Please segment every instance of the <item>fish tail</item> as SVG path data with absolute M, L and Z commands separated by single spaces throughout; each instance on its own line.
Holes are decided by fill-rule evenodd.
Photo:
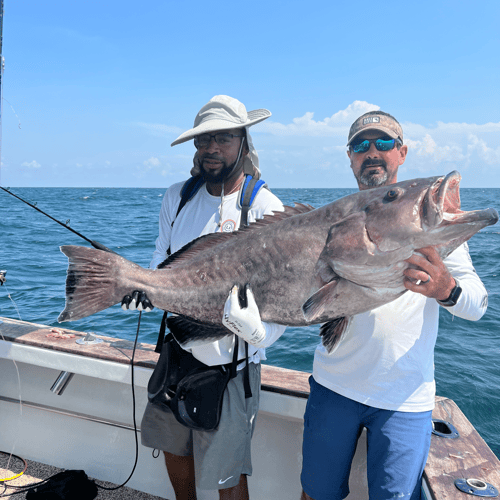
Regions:
M 58 317 L 58 322 L 73 321 L 86 317 L 112 306 L 121 301 L 126 294 L 130 292 L 130 285 L 124 277 L 126 273 L 122 272 L 132 267 L 141 269 L 135 264 L 114 253 L 85 247 L 68 245 L 59 247 L 69 260 L 66 282 L 66 303 L 65 308 Z

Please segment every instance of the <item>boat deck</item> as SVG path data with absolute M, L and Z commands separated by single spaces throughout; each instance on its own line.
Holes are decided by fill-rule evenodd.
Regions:
M 130 364 L 133 342 L 98 335 L 104 342 L 94 345 L 78 345 L 74 340 L 86 334 L 66 329 L 60 329 L 75 336 L 70 339 L 52 337 L 50 327 L 0 317 L 0 360 L 3 364 L 2 376 L 10 375 L 10 384 L 3 385 L 0 391 L 0 410 L 8 428 L 18 428 L 18 410 L 22 404 L 16 392 L 20 379 L 8 360 L 16 360 L 20 368 L 24 398 L 22 402 L 24 425 L 18 439 L 4 435 L 3 451 L 17 450 L 31 459 L 26 474 L 6 485 L 22 485 L 50 477 L 62 469 L 37 463 L 46 461 L 59 466 L 67 464 L 69 469 L 85 469 L 90 476 L 115 481 L 120 484 L 127 478 L 132 466 L 130 407 L 128 396 L 130 388 Z M 251 450 L 255 455 L 254 474 L 249 485 L 257 492 L 253 498 L 299 498 L 300 492 L 301 444 L 304 408 L 309 392 L 308 373 L 264 365 L 262 369 L 261 410 Z M 425 473 L 425 498 L 431 500 L 470 498 L 469 494 L 459 491 L 454 484 L 455 479 L 469 479 L 491 484 L 500 490 L 500 462 L 456 404 L 446 397 L 437 397 L 432 417 L 453 424 L 459 432 L 459 439 L 449 439 L 433 435 Z M 152 494 L 125 487 L 116 491 L 99 490 L 99 498 L 159 499 L 171 496 L 162 459 L 154 460 L 149 452 L 140 456 L 139 465 L 130 485 Z M 138 344 L 134 363 L 139 406 L 136 414 L 141 415 L 146 402 L 146 385 L 158 357 L 152 344 Z M 352 485 L 350 499 L 355 500 L 367 498 L 365 437 L 359 447 L 356 471 L 357 483 Z M 78 374 L 62 398 L 48 390 L 59 370 L 68 370 Z M 0 479 L 20 473 L 23 465 L 12 463 L 13 470 L 5 470 L 7 461 L 0 453 Z M 7 497 L 24 498 L 9 487 Z M 0 482 L 0 497 L 4 483 Z M 100 480 L 98 484 L 111 485 Z
M 26 486 L 43 480 L 54 475 L 63 470 L 59 468 L 28 460 L 26 460 L 28 466 L 26 472 L 18 478 L 4 483 L 0 482 L 0 498 L 5 498 L 20 499 L 26 497 L 26 491 L 18 492 L 11 486 Z M 99 489 L 98 496 L 99 499 L 108 500 L 118 499 L 123 500 L 165 500 L 162 498 L 132 489 L 126 486 L 116 490 L 110 491 Z M 0 455 L 0 479 L 12 477 L 20 473 L 24 467 L 24 464 L 16 458 L 12 458 L 10 468 L 6 468 L 9 462 L 9 455 Z M 98 481 L 99 485 L 111 488 L 118 485 L 103 481 Z M 3 496 L 4 486 L 5 483 L 6 488 Z

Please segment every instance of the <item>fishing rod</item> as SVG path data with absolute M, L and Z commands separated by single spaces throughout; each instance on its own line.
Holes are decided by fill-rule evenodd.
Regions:
M 89 239 L 74 229 L 67 225 L 69 221 L 69 219 L 66 224 L 56 219 L 40 209 L 34 204 L 32 204 L 20 197 L 13 193 L 7 188 L 0 186 L 2 190 L 18 199 L 32 208 L 33 208 L 47 217 L 69 230 L 89 243 L 95 248 L 101 250 L 113 253 L 117 253 L 112 250 L 98 242 Z

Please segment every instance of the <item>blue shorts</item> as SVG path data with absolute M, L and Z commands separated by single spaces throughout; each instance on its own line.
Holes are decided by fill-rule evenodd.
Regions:
M 421 412 L 402 412 L 378 409 L 353 401 L 334 392 L 317 383 L 311 375 L 310 380 L 311 390 L 304 418 L 303 465 L 301 480 L 304 491 L 315 500 L 339 500 L 348 496 L 349 492 L 348 482 L 352 460 L 363 428 L 367 428 L 367 473 L 370 498 L 381 500 L 388 499 L 415 500 L 420 499 L 421 479 L 429 451 L 432 427 L 431 411 Z

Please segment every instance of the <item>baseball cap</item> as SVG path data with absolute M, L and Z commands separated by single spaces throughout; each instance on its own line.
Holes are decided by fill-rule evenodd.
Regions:
M 359 117 L 350 127 L 347 146 L 349 146 L 354 139 L 362 133 L 368 130 L 379 130 L 385 133 L 390 137 L 394 139 L 399 138 L 403 143 L 403 131 L 401 126 L 395 118 L 387 114 L 378 112 L 378 113 L 369 112 Z

